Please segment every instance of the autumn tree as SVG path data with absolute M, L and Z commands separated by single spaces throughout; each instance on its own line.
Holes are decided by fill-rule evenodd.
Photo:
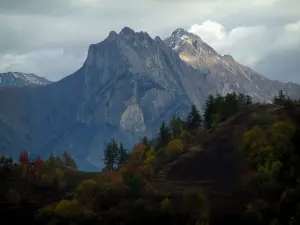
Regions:
M 41 178 L 41 170 L 42 164 L 45 162 L 40 158 L 42 157 L 38 156 L 35 162 L 35 166 L 36 176 L 38 180 Z
M 19 157 L 19 161 L 23 168 L 23 177 L 26 178 L 27 178 L 28 170 L 29 166 L 28 168 L 29 164 L 28 153 L 26 150 L 25 152 L 21 152 Z

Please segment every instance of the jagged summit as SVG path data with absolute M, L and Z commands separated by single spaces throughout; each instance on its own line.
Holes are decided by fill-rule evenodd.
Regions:
M 46 85 L 51 83 L 51 81 L 50 81 L 45 78 L 37 76 L 36 75 L 31 73 L 13 72 L 6 72 L 4 73 L 0 73 L 0 86 L 11 87 L 19 87 L 37 85 Z

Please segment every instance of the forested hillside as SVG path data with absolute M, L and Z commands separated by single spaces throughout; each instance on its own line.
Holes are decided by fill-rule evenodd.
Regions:
M 298 101 L 290 100 L 281 90 L 274 100 L 274 104 L 254 104 L 249 96 L 233 93 L 225 95 L 209 96 L 201 115 L 196 106 L 192 106 L 188 118 L 182 118 L 175 115 L 169 124 L 162 123 L 156 138 L 149 140 L 146 136 L 128 152 L 118 140 L 111 140 L 105 151 L 105 170 L 95 173 L 89 173 L 78 171 L 76 163 L 67 152 L 61 157 L 53 156 L 44 161 L 39 157 L 33 160 L 28 158 L 28 152 L 21 153 L 18 163 L 14 164 L 9 157 L 1 157 L 1 192 L 0 196 L 2 220 L 14 224 L 22 224 L 26 221 L 31 224 L 194 224 L 300 224 L 299 204 L 300 192 L 299 180 L 300 154 L 298 150 L 300 146 L 300 105 Z

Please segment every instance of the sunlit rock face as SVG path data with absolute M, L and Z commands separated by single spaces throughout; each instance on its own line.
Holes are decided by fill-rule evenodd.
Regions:
M 136 101 L 136 99 L 134 99 L 132 104 L 128 105 L 125 110 L 122 114 L 121 116 L 120 125 L 123 131 L 125 131 L 137 133 L 143 132 L 146 130 L 146 126 L 144 122 L 144 118 L 143 113 L 141 108 Z

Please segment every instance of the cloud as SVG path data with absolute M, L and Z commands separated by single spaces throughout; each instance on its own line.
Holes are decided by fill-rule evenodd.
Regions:
M 262 25 L 236 27 L 230 30 L 228 30 L 220 23 L 208 20 L 200 24 L 195 24 L 190 27 L 189 31 L 198 35 L 206 42 L 217 50 L 221 54 L 231 54 L 238 61 L 243 64 L 247 65 L 264 72 L 267 76 L 286 81 L 286 77 L 291 80 L 295 80 L 299 82 L 300 80 L 295 78 L 296 74 L 300 75 L 295 69 L 300 69 L 300 66 L 297 68 L 295 66 L 291 67 L 290 63 L 286 61 L 289 54 L 299 58 L 300 56 L 295 49 L 300 49 L 300 20 L 296 22 L 287 24 L 283 26 L 277 26 L 269 27 Z M 274 71 L 270 62 L 276 60 L 276 67 L 278 70 L 278 65 L 286 70 L 285 74 L 281 78 L 278 74 L 274 77 Z M 293 71 L 289 72 L 288 71 L 287 63 Z M 269 71 L 265 68 L 268 67 Z
M 120 31 L 124 26 L 128 26 L 138 31 L 142 30 L 146 31 L 153 37 L 158 35 L 165 39 L 174 30 L 180 27 L 188 29 L 191 24 L 199 23 L 192 28 L 201 33 L 201 37 L 222 53 L 230 53 L 243 64 L 256 65 L 269 57 L 274 49 L 277 49 L 276 55 L 294 46 L 298 36 L 288 36 L 299 32 L 295 21 L 299 21 L 299 0 L 209 0 L 188 0 L 184 1 L 168 0 L 116 0 L 112 1 L 102 0 L 53 0 L 49 1 L 33 0 L 20 1 L 16 0 L 5 0 L 0 2 L 0 26 L 1 30 L 0 43 L 1 70 L 7 69 L 18 70 L 25 69 L 29 72 L 35 72 L 39 75 L 46 76 L 52 80 L 56 80 L 71 73 L 81 66 L 89 44 L 100 42 L 106 37 L 111 30 Z M 56 68 L 51 68 L 47 65 L 53 66 L 54 61 L 58 64 Z M 281 31 L 284 35 L 280 39 L 278 35 Z M 211 22 L 207 21 L 222 21 L 222 23 Z
M 76 56 L 67 53 L 62 49 L 46 49 L 43 50 L 32 52 L 25 54 L 7 54 L 0 56 L 0 71 L 10 71 L 19 72 L 19 71 L 27 73 L 42 74 L 46 78 L 50 80 L 55 81 L 61 79 L 66 76 L 74 72 L 79 69 L 78 65 L 82 65 L 87 55 Z

